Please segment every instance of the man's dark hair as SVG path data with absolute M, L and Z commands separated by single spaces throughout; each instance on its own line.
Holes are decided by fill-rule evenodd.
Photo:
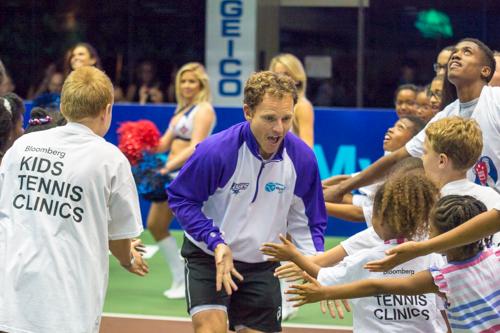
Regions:
M 494 54 L 492 50 L 485 44 L 479 40 L 474 38 L 465 38 L 459 41 L 460 42 L 471 42 L 477 45 L 478 47 L 482 52 L 484 56 L 484 65 L 490 67 L 491 71 L 489 75 L 487 77 L 483 77 L 483 78 L 487 83 L 490 81 L 494 74 L 496 69 L 496 62 L 494 58 Z

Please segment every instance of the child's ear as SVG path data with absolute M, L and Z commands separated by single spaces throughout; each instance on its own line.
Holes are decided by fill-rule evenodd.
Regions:
M 491 72 L 491 68 L 488 66 L 483 66 L 481 69 L 481 77 L 484 79 L 490 76 Z
M 449 163 L 449 159 L 447 155 L 442 153 L 440 154 L 439 155 L 439 166 L 442 167 L 446 167 Z

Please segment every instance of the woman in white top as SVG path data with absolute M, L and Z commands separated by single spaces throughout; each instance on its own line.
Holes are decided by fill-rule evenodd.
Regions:
M 307 84 L 307 79 L 305 71 L 302 64 L 298 58 L 291 54 L 285 53 L 274 57 L 271 61 L 269 70 L 278 73 L 284 74 L 289 76 L 296 82 L 299 98 L 295 107 L 294 117 L 292 127 L 292 132 L 301 138 L 309 147 L 313 148 L 314 142 L 314 111 L 311 102 L 307 99 L 305 95 Z
M 210 135 L 215 125 L 216 117 L 214 110 L 210 102 L 210 89 L 208 77 L 204 68 L 200 63 L 191 62 L 184 65 L 178 72 L 176 76 L 176 96 L 178 104 L 167 130 L 160 140 L 157 152 L 169 152 L 166 165 L 159 171 L 163 174 L 170 174 L 173 178 L 178 171 L 192 154 L 197 144 Z M 185 294 L 184 287 L 184 267 L 178 252 L 178 248 L 175 239 L 170 235 L 169 227 L 174 216 L 166 201 L 161 202 L 152 202 L 147 220 L 147 226 L 160 248 L 171 271 L 173 283 L 170 289 L 163 293 L 168 298 L 183 298 Z

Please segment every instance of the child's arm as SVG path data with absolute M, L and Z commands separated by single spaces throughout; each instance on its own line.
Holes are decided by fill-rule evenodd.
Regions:
M 354 222 L 365 222 L 365 218 L 362 207 L 357 206 L 349 204 L 345 204 L 329 203 L 327 201 L 326 205 L 327 215 L 335 217 L 344 220 Z
M 435 293 L 439 291 L 437 286 L 434 284 L 432 274 L 428 271 L 422 271 L 409 277 L 401 278 L 375 279 L 367 279 L 345 284 L 330 286 L 322 286 L 317 280 L 305 273 L 303 278 L 310 283 L 299 285 L 292 285 L 290 290 L 285 291 L 284 293 L 294 295 L 287 301 L 297 301 L 294 305 L 296 307 L 309 303 L 317 302 L 326 299 L 348 299 L 372 296 L 383 294 L 416 295 L 428 293 Z
M 364 266 L 371 271 L 386 271 L 394 267 L 417 257 L 429 254 L 435 252 L 439 252 L 474 242 L 500 231 L 500 211 L 494 209 L 476 216 L 465 223 L 447 232 L 428 240 L 420 242 L 408 242 L 395 247 L 385 252 L 389 255 L 386 258 L 368 263 Z
M 292 261 L 298 266 L 309 274 L 316 277 L 321 267 L 310 260 L 310 257 L 307 257 L 300 253 L 294 245 L 282 235 L 278 235 L 283 244 L 269 243 L 264 243 L 260 249 L 263 254 L 270 256 L 269 261 Z
M 109 240 L 109 249 L 112 254 L 117 258 L 121 266 L 130 272 L 140 276 L 146 275 L 149 271 L 148 265 L 143 259 L 141 254 L 142 250 L 142 244 L 140 240 L 133 241 L 130 239 L 123 239 L 119 240 Z

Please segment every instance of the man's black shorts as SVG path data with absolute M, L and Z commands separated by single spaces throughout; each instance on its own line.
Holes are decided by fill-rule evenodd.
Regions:
M 244 278 L 243 282 L 233 278 L 239 289 L 230 296 L 227 295 L 223 287 L 220 292 L 216 292 L 216 271 L 214 257 L 204 252 L 185 237 L 181 253 L 185 259 L 186 297 L 188 312 L 192 315 L 204 309 L 226 309 L 228 315 L 230 329 L 234 330 L 238 325 L 265 332 L 281 332 L 281 296 L 279 280 L 273 274 L 275 269 L 280 264 L 271 262 L 249 263 L 234 261 L 235 268 Z

